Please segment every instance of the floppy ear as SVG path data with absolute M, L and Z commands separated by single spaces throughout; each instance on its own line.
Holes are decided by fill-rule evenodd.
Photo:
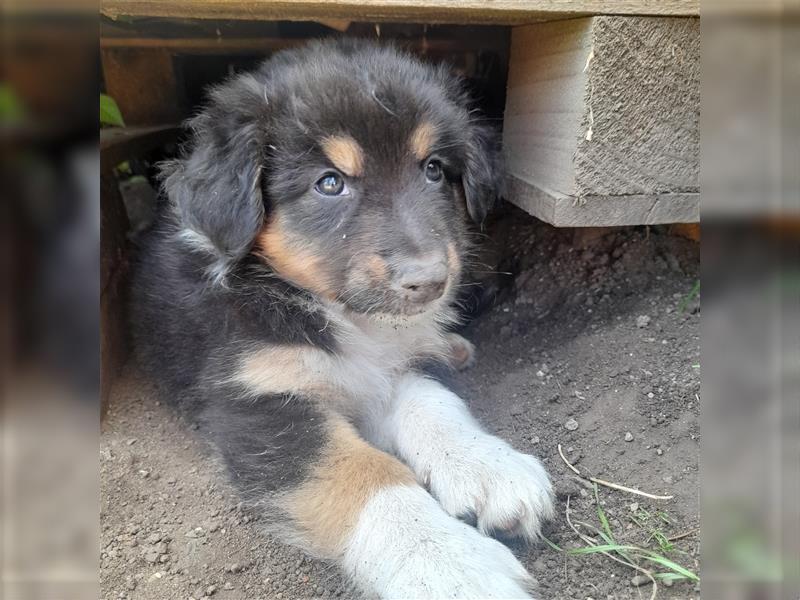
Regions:
M 262 196 L 261 173 L 266 142 L 268 106 L 263 95 L 263 86 L 250 75 L 243 75 L 213 90 L 210 95 L 210 102 L 203 112 L 189 122 L 193 135 L 190 151 L 181 158 L 166 165 L 163 171 L 165 189 L 178 217 L 184 238 L 214 255 L 215 263 L 210 269 L 219 276 L 234 262 L 246 255 L 264 221 L 264 202 Z
M 462 179 L 468 213 L 475 223 L 481 224 L 493 206 L 496 200 L 505 195 L 505 181 L 498 133 L 486 125 L 471 125 L 470 140 L 467 146 L 464 171 Z

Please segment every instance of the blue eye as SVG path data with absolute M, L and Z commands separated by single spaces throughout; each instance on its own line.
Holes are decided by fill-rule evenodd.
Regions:
M 443 175 L 442 166 L 440 162 L 436 160 L 431 160 L 426 164 L 425 171 L 426 179 L 430 182 L 434 183 L 438 182 L 442 179 Z
M 327 173 L 316 182 L 314 189 L 319 193 L 326 196 L 337 196 L 342 195 L 347 190 L 343 179 L 338 173 Z

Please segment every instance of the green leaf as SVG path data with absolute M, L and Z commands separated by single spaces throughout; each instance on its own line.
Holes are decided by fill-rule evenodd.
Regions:
M 111 97 L 105 94 L 100 94 L 100 121 L 101 125 L 115 126 L 124 127 L 125 125 L 121 112 L 115 100 Z
M 9 84 L 0 84 L 0 122 L 9 123 L 18 123 L 24 119 L 25 115 L 25 111 L 17 95 Z

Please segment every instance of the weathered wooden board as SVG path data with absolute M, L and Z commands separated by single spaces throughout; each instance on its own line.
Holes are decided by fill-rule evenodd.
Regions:
M 108 94 L 116 99 L 127 126 L 148 126 L 158 124 L 176 123 L 182 119 L 177 98 L 177 85 L 173 68 L 172 56 L 169 50 L 164 48 L 103 48 L 101 52 L 104 80 Z
M 101 0 L 101 13 L 109 17 L 134 16 L 231 19 L 312 20 L 346 19 L 352 21 L 394 21 L 439 23 L 512 24 L 532 23 L 541 20 L 596 14 L 687 16 L 699 16 L 699 0 L 328 0 L 284 0 L 280 1 L 260 0 Z
M 695 221 L 699 219 L 699 124 L 700 98 L 699 19 L 605 16 L 530 25 L 513 30 L 504 129 L 504 144 L 511 191 L 508 199 L 535 215 L 556 225 L 614 225 Z

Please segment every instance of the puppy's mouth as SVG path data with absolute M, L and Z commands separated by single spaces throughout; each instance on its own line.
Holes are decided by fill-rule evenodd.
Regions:
M 363 288 L 342 298 L 342 301 L 351 311 L 369 316 L 374 315 L 390 316 L 397 318 L 406 318 L 422 316 L 428 313 L 435 313 L 448 305 L 455 274 L 448 272 L 443 281 L 425 286 L 419 285 L 412 286 L 393 283 L 387 286 L 372 286 Z
M 429 313 L 435 313 L 448 305 L 452 290 L 460 275 L 461 263 L 454 244 L 450 243 L 440 251 L 389 260 L 373 255 L 357 262 L 359 268 L 351 272 L 348 278 L 349 293 L 343 294 L 341 300 L 351 311 L 369 315 L 383 315 L 395 317 L 415 317 Z

